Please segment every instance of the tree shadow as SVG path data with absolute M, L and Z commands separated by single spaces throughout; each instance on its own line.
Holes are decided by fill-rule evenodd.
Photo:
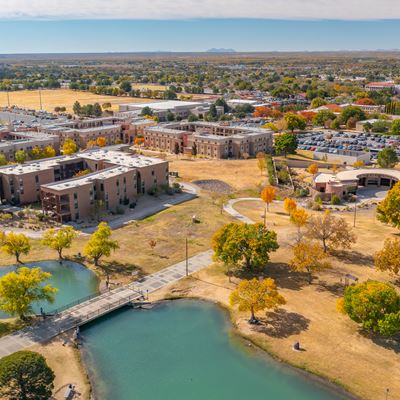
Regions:
M 384 337 L 380 335 L 362 330 L 360 330 L 360 334 L 364 337 L 369 339 L 375 344 L 388 350 L 390 350 L 399 355 L 400 351 L 400 339 L 399 335 L 398 335 L 394 337 L 387 338 L 389 337 Z
M 273 278 L 275 281 L 278 287 L 293 290 L 301 290 L 303 287 L 308 285 L 308 274 L 291 270 L 287 263 L 283 263 L 269 262 L 266 267 L 262 270 L 249 270 L 245 268 L 237 269 L 232 271 L 232 276 L 236 277 L 240 279 L 265 278 Z
M 316 290 L 320 292 L 321 292 L 325 291 L 330 293 L 337 297 L 342 297 L 344 293 L 344 288 L 345 288 L 344 284 L 340 282 L 330 283 L 327 282 L 323 280 L 319 280 L 317 284 L 316 285 Z
M 112 260 L 113 261 L 102 261 L 100 267 L 106 274 L 110 275 L 117 274 L 125 276 L 131 276 L 134 274 L 137 278 L 141 278 L 145 275 L 140 267 L 134 264 L 130 263 L 124 263 Z
M 293 335 L 297 335 L 306 330 L 307 330 L 311 321 L 300 314 L 292 312 L 289 312 L 284 309 L 278 309 L 271 312 L 266 312 L 266 319 L 261 319 L 263 325 L 255 325 L 255 329 L 260 332 L 265 334 L 268 336 L 276 338 L 287 338 Z
M 330 253 L 332 254 L 332 255 L 342 262 L 348 264 L 356 264 L 366 266 L 372 268 L 374 267 L 374 260 L 372 255 L 364 254 L 354 250 L 337 250 Z

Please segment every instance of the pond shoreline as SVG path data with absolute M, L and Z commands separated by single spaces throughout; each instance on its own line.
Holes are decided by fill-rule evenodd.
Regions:
M 217 306 L 228 318 L 233 335 L 242 342 L 253 349 L 260 356 L 278 363 L 283 367 L 297 374 L 306 380 L 310 381 L 315 383 L 336 395 L 343 397 L 346 400 L 362 400 L 362 398 L 357 396 L 349 391 L 346 387 L 339 382 L 335 382 L 317 372 L 312 371 L 299 365 L 286 361 L 282 359 L 274 353 L 264 348 L 258 343 L 250 338 L 240 330 L 233 320 L 231 310 L 220 302 L 204 298 L 192 296 L 166 296 L 151 303 L 153 308 L 169 302 L 180 301 L 192 301 L 208 303 Z M 79 357 L 82 367 L 85 372 L 90 387 L 91 397 L 92 400 L 97 400 L 95 386 L 93 383 L 94 378 L 89 371 L 87 363 L 89 362 L 82 345 L 79 348 L 80 357 Z

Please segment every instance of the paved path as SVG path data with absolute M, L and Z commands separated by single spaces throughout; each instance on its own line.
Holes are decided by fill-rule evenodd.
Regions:
M 178 263 L 146 277 L 139 282 L 135 282 L 112 290 L 79 304 L 43 321 L 7 336 L 0 338 L 0 358 L 22 349 L 44 342 L 70 329 L 88 322 L 130 303 L 132 301 L 140 299 L 141 296 L 155 291 L 171 283 L 178 281 L 186 276 L 186 262 L 183 261 Z M 211 264 L 212 260 L 212 251 L 208 250 L 190 258 L 188 266 L 188 273 L 191 274 Z
M 230 199 L 223 207 L 224 211 L 226 212 L 235 218 L 244 223 L 250 224 L 254 224 L 256 222 L 249 218 L 249 217 L 245 216 L 234 209 L 234 204 L 244 201 L 263 201 L 259 198 L 254 198 L 248 197 L 250 198 L 244 198 Z
M 134 210 L 127 210 L 125 215 L 113 219 L 107 222 L 112 229 L 117 229 L 133 221 L 141 220 L 173 206 L 193 199 L 197 197 L 197 188 L 193 185 L 185 183 L 180 183 L 183 188 L 183 192 L 172 196 L 166 195 L 159 196 L 158 198 L 147 195 L 144 197 L 139 198 L 137 205 Z M 97 228 L 97 224 L 86 228 L 76 228 L 84 233 L 89 234 L 94 232 Z

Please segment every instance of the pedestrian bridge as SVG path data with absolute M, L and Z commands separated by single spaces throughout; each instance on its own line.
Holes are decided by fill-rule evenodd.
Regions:
M 188 259 L 188 263 L 185 261 L 178 263 L 146 277 L 139 282 L 135 282 L 119 287 L 83 301 L 77 303 L 68 308 L 56 310 L 53 315 L 26 328 L 9 335 L 0 338 L 0 357 L 2 357 L 31 346 L 45 342 L 71 329 L 89 322 L 130 304 L 131 303 L 141 299 L 148 294 L 177 281 L 206 267 L 212 263 L 212 251 L 210 250 L 192 257 Z

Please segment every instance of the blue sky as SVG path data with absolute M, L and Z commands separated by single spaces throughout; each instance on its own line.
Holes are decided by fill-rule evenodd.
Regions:
M 164 51 L 204 51 L 213 47 L 233 48 L 238 51 L 290 51 L 388 49 L 400 48 L 400 20 L 364 21 L 298 21 L 244 19 L 195 19 L 191 20 L 63 20 L 52 21 L 32 20 L 14 20 L 0 21 L 0 37 L 8 39 L 0 41 L 0 53 L 94 52 Z
M 183 51 L 204 51 L 212 47 L 234 48 L 238 51 L 291 51 L 389 49 L 400 47 L 400 0 L 394 0 L 101 0 L 0 0 L 0 53 L 78 52 Z

